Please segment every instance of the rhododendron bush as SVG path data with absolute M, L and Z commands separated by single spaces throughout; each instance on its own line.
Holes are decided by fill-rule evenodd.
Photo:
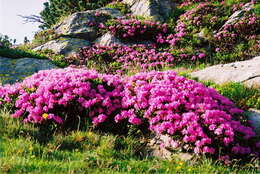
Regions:
M 251 154 L 259 155 L 257 152 L 260 144 L 256 142 L 255 133 L 247 121 L 242 119 L 242 110 L 236 108 L 231 101 L 217 93 L 214 89 L 205 87 L 204 85 L 177 75 L 174 71 L 140 73 L 130 77 L 123 77 L 115 75 L 103 75 L 91 70 L 74 68 L 71 67 L 63 69 L 47 70 L 37 73 L 30 77 L 26 78 L 23 82 L 0 87 L 0 106 L 11 105 L 14 111 L 12 117 L 19 118 L 26 123 L 33 123 L 41 125 L 55 123 L 60 126 L 67 122 L 71 123 L 76 119 L 90 119 L 96 128 L 103 125 L 117 126 L 120 125 L 123 129 L 126 124 L 138 126 L 141 129 L 146 129 L 149 124 L 149 130 L 154 133 L 159 134 L 167 134 L 172 138 L 168 145 L 172 148 L 177 148 L 198 154 L 206 154 L 225 159 Z
M 259 34 L 260 30 L 260 17 L 255 14 L 248 12 L 241 18 L 241 19 L 239 23 L 227 24 L 217 33 L 214 36 L 215 45 L 219 48 L 223 49 L 232 50 L 234 46 L 236 43 L 247 42 L 253 42 L 257 48 L 259 53 L 260 48 L 259 45 L 260 38 Z
M 105 25 L 100 23 L 99 27 L 102 33 L 103 32 L 110 32 L 117 37 L 124 41 L 151 41 L 156 44 L 160 46 L 163 45 L 167 45 L 176 46 L 177 42 L 186 36 L 185 27 L 182 22 L 179 22 L 175 28 L 174 30 L 172 26 L 170 26 L 166 23 L 156 22 L 148 20 L 128 19 L 115 19 L 108 21 Z
M 104 27 L 104 30 L 107 31 L 111 32 L 116 36 L 123 39 L 124 40 L 135 40 L 133 41 L 140 40 L 145 40 L 154 41 L 156 42 L 158 36 L 161 35 L 165 35 L 169 33 L 171 29 L 166 23 L 162 24 L 160 22 L 156 22 L 147 20 L 141 21 L 143 20 L 131 19 L 114 19 L 116 20 L 112 20 L 108 21 Z
M 189 61 L 194 61 L 204 59 L 206 56 L 206 54 L 200 52 L 191 54 L 192 55 L 179 53 L 179 54 L 172 53 L 168 51 L 158 51 L 155 45 L 149 45 L 139 44 L 137 45 L 127 46 L 121 45 L 117 45 L 105 46 L 95 45 L 87 47 L 82 48 L 79 53 L 76 59 L 72 57 L 66 59 L 71 64 L 83 65 L 87 65 L 91 62 L 96 63 L 100 62 L 102 64 L 107 66 L 101 66 L 104 71 L 107 67 L 108 71 L 105 72 L 112 72 L 116 70 L 129 70 L 134 67 L 140 67 L 144 71 L 151 69 L 161 68 L 167 66 L 171 66 L 175 65 L 180 62 Z M 117 65 L 114 68 L 113 65 Z
M 12 86 L 8 85 L 0 88 L 0 100 L 2 105 L 6 103 L 13 103 L 15 110 L 13 117 L 23 118 L 23 122 L 42 123 L 50 120 L 59 124 L 63 123 L 65 116 L 69 116 L 67 121 L 73 121 L 77 115 L 84 117 L 84 116 L 89 117 L 93 120 L 93 124 L 97 124 L 106 120 L 108 116 L 113 116 L 114 112 L 119 108 L 121 108 L 121 99 L 123 87 L 119 77 L 115 76 L 98 74 L 94 71 L 79 69 L 69 68 L 65 69 L 42 71 L 26 79 L 21 83 L 16 84 Z

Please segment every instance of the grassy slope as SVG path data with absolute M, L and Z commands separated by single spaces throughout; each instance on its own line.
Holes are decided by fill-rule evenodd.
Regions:
M 121 137 L 107 134 L 97 133 L 90 130 L 70 132 L 66 136 L 57 133 L 53 136 L 48 136 L 41 132 L 36 128 L 29 125 L 23 125 L 16 120 L 12 119 L 7 111 L 0 112 L 0 134 L 2 135 L 0 139 L 0 173 L 8 173 L 12 174 L 23 173 L 43 174 L 48 173 L 58 174 L 65 173 L 178 173 L 200 173 L 204 174 L 213 173 L 246 173 L 244 174 L 256 173 L 255 169 L 249 168 L 257 164 L 248 164 L 243 167 L 239 166 L 228 167 L 205 158 L 201 160 L 185 162 L 175 159 L 167 161 L 149 157 L 141 150 L 137 151 L 142 145 L 142 140 L 128 137 Z

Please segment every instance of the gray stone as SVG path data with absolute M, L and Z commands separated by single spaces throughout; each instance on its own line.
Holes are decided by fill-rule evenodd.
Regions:
M 147 146 L 150 156 L 151 156 L 163 159 L 171 159 L 171 155 L 172 155 L 171 151 L 168 149 L 167 149 L 169 142 L 172 139 L 169 136 L 165 135 L 157 135 L 153 136 Z M 163 143 L 163 147 L 162 145 Z
M 61 54 L 67 56 L 72 56 L 76 54 L 79 49 L 85 46 L 89 46 L 91 44 L 87 41 L 82 39 L 72 38 L 66 38 L 62 37 L 55 40 L 50 41 L 40 46 L 33 49 L 35 51 L 44 50 L 49 49 L 47 50 L 52 50 L 53 52 L 57 54 Z
M 124 42 L 122 41 L 118 38 L 109 32 L 107 33 L 102 36 L 98 38 L 97 39 L 95 42 L 96 44 L 104 46 L 117 45 L 130 46 L 142 44 L 143 45 L 150 45 L 155 43 L 151 41 L 132 41 Z
M 95 26 L 87 25 L 91 22 L 94 22 L 98 24 L 107 21 L 108 17 L 109 16 L 113 18 L 123 17 L 122 16 L 122 14 L 117 9 L 109 8 L 99 8 L 101 9 L 92 10 L 81 12 L 79 12 L 75 13 L 68 17 L 60 23 L 55 26 L 53 28 L 56 34 L 64 36 L 75 37 L 92 41 L 96 39 L 97 35 L 97 31 Z M 102 14 L 97 16 L 96 15 L 97 13 Z
M 116 44 L 117 45 L 124 45 L 120 40 L 110 33 L 107 33 L 105 34 L 96 40 L 95 43 L 103 46 L 107 46 Z
M 152 19 L 162 21 L 166 19 L 175 8 L 175 3 L 172 2 L 174 1 L 168 0 L 123 0 L 123 2 L 129 5 L 133 15 L 140 16 L 141 16 Z
M 166 135 L 151 135 L 150 141 L 148 143 L 146 148 L 148 152 L 149 155 L 155 157 L 162 159 L 179 159 L 183 161 L 187 161 L 191 160 L 194 156 L 189 153 L 187 153 L 181 152 L 179 145 L 178 144 L 175 148 L 174 146 L 173 148 L 172 139 L 170 136 Z
M 44 70 L 57 68 L 50 60 L 46 59 L 26 58 L 22 58 L 16 59 L 10 58 L 0 57 L 0 83 L 5 84 L 11 84 L 23 79 L 28 76 L 29 76 L 39 71 L 40 70 Z
M 198 80 L 208 81 L 212 81 L 218 84 L 220 84 L 230 82 L 239 82 L 243 83 L 248 86 L 251 87 L 259 88 L 260 86 L 260 56 L 259 56 L 250 60 L 231 63 L 227 64 L 223 64 L 212 66 L 196 72 L 191 73 L 191 76 L 200 79 Z
M 254 125 L 255 129 L 255 131 L 259 137 L 260 135 L 260 110 L 253 109 L 249 109 L 249 111 L 247 115 L 248 115 L 248 120 L 250 120 L 252 124 L 253 127 Z

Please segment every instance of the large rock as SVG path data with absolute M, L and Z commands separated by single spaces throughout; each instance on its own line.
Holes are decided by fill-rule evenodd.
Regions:
M 56 34 L 58 35 L 74 37 L 80 38 L 92 41 L 96 39 L 97 35 L 97 31 L 95 25 L 93 25 L 93 23 L 98 24 L 104 22 L 109 19 L 109 17 L 115 18 L 122 17 L 122 14 L 117 9 L 109 8 L 99 8 L 101 9 L 92 10 L 81 12 L 79 12 L 75 13 L 68 17 L 60 23 L 53 28 Z
M 216 83 L 220 84 L 228 82 L 241 82 L 248 86 L 257 88 L 260 87 L 260 56 L 259 56 L 250 60 L 231 63 L 227 64 L 223 64 L 212 66 L 196 72 L 191 73 L 191 76 L 194 77 L 198 78 L 199 80 L 208 81 L 212 81 Z
M 175 8 L 175 3 L 172 2 L 174 1 L 168 0 L 123 0 L 123 2 L 129 5 L 133 15 L 146 17 L 152 19 L 161 21 L 166 19 Z
M 52 69 L 57 68 L 50 60 L 46 59 L 26 58 L 21 58 L 17 59 L 0 57 L 0 83 L 5 84 L 11 83 L 11 84 L 17 81 L 24 79 L 24 78 L 37 72 L 40 70 Z
M 49 49 L 47 50 L 52 50 L 53 52 L 57 54 L 61 54 L 67 56 L 72 56 L 76 54 L 79 49 L 85 46 L 89 46 L 91 44 L 87 41 L 82 39 L 72 38 L 66 38 L 62 37 L 55 40 L 50 41 L 38 47 L 34 48 L 34 51 L 44 50 Z

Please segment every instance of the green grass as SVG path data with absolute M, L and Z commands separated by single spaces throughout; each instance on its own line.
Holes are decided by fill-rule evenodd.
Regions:
M 37 51 L 37 52 L 30 49 L 22 48 L 22 47 L 20 48 L 0 48 L 0 56 L 4 57 L 13 58 L 22 58 L 26 57 L 42 59 L 51 59 L 54 64 L 62 68 L 67 66 L 67 64 L 64 60 L 64 56 L 60 55 L 57 55 L 50 51 L 51 50 Z
M 0 48 L 0 56 L 4 57 L 15 58 L 31 57 L 43 59 L 47 59 L 46 58 L 44 55 L 36 53 L 37 52 L 27 50 L 27 51 L 22 50 L 18 49 L 10 48 Z
M 29 125 L 23 125 L 17 120 L 10 118 L 9 112 L 5 110 L 0 110 L 0 173 L 17 174 L 21 173 L 40 174 L 52 173 L 50 174 L 75 173 L 139 173 L 155 174 L 159 173 L 163 174 L 172 173 L 198 173 L 202 174 L 215 173 L 241 173 L 250 174 L 256 173 L 256 169 L 252 168 L 258 164 L 250 163 L 243 166 L 226 166 L 210 159 L 204 158 L 185 162 L 177 159 L 165 160 L 149 157 L 143 147 L 146 141 L 146 138 L 139 138 L 119 136 L 110 134 L 105 134 L 101 132 L 95 132 L 90 128 L 86 131 L 76 131 L 63 134 L 59 133 L 49 134 L 45 132 L 40 132 L 39 128 Z
M 231 82 L 220 85 L 216 84 L 212 82 L 204 82 L 205 85 L 209 87 L 215 88 L 220 94 L 232 100 L 238 107 L 246 110 L 250 108 L 253 108 L 260 109 L 260 89 L 251 88 L 247 87 L 241 83 L 239 83 Z

